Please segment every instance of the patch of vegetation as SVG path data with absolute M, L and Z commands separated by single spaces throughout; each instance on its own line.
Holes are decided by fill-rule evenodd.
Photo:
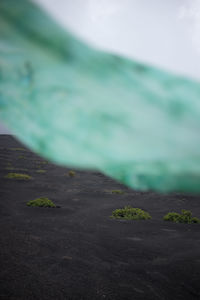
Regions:
M 45 164 L 48 164 L 48 161 L 37 161 L 37 164 L 39 164 L 35 167 L 39 168 L 43 168 Z
M 68 173 L 68 174 L 70 177 L 74 177 L 76 174 L 76 172 L 72 170 L 71 169 Z
M 40 170 L 36 170 L 37 173 L 46 173 L 46 170 L 38 169 Z
M 111 193 L 114 194 L 123 194 L 125 193 L 121 190 L 112 190 Z
M 139 208 L 134 208 L 130 206 L 126 206 L 123 208 L 114 210 L 112 213 L 111 219 L 112 218 L 120 219 L 133 220 L 144 220 L 151 219 L 151 217 L 149 213 Z
M 9 148 L 9 150 L 16 151 L 28 151 L 24 148 Z
M 40 164 L 48 164 L 48 161 L 40 161 Z
M 28 169 L 22 168 L 8 167 L 4 168 L 7 170 L 18 171 L 28 171 Z
M 51 200 L 46 197 L 41 197 L 33 200 L 29 200 L 31 201 L 27 202 L 27 206 L 38 207 L 44 207 L 55 208 L 56 206 Z
M 185 223 L 189 224 L 196 223 L 200 223 L 200 219 L 195 217 L 192 217 L 192 212 L 188 210 L 183 210 L 185 209 L 181 210 L 181 214 L 174 212 L 170 212 L 166 214 L 163 218 L 165 221 L 169 221 L 177 223 Z
M 26 174 L 16 173 L 8 173 L 5 177 L 5 178 L 10 179 L 25 180 L 30 180 L 32 177 Z

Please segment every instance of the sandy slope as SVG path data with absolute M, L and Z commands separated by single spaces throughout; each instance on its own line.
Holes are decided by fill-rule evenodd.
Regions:
M 144 193 L 133 191 L 98 173 L 84 172 L 77 171 L 75 177 L 71 178 L 65 175 L 69 169 L 57 167 L 50 163 L 41 163 L 45 160 L 40 158 L 31 152 L 12 148 L 23 148 L 11 136 L 0 136 L 0 267 L 0 299 L 5 300 L 61 299 L 88 300 L 102 299 L 123 300 L 151 299 L 155 300 L 170 299 L 200 299 L 200 225 L 173 224 L 162 221 L 162 216 L 170 210 L 190 209 L 195 216 L 200 216 L 200 200 L 198 196 L 189 196 L 180 194 L 162 195 L 155 193 Z M 129 204 L 147 210 L 152 216 L 153 220 L 143 221 L 116 221 L 109 218 L 113 209 Z M 26 202 L 40 196 L 46 196 L 53 200 L 61 208 L 50 209 L 26 207 Z M 14 172 L 19 172 L 31 175 L 33 179 L 27 182 L 23 181 L 9 180 L 3 178 L 8 172 L 12 172 L 11 168 L 15 168 Z M 121 189 L 125 191 L 125 195 L 114 195 L 110 192 L 115 189 Z M 46 173 L 36 173 L 42 169 Z

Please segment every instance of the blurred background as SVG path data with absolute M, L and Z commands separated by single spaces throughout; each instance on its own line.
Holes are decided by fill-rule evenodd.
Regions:
M 200 80 L 200 0 L 172 0 L 168 1 L 156 0 L 73 0 L 32 0 L 46 11 L 62 26 L 84 41 L 95 47 L 135 59 L 140 61 L 169 71 L 178 74 Z M 6 128 L 1 122 L 0 125 L 0 133 L 9 133 Z

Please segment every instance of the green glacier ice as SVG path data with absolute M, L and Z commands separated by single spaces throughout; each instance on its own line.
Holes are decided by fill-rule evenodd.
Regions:
M 38 7 L 26 0 L 0 0 L 0 118 L 21 141 L 37 153 L 59 164 L 74 167 L 100 171 L 135 189 L 146 190 L 200 192 L 200 83 L 196 81 L 172 74 L 144 64 L 122 57 L 94 49 L 80 41 L 58 25 Z

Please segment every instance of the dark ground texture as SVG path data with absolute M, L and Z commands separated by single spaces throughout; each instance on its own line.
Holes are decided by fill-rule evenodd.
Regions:
M 157 300 L 200 299 L 200 225 L 176 224 L 162 221 L 163 215 L 170 211 L 191 210 L 194 216 L 200 216 L 200 197 L 180 194 L 163 195 L 159 193 L 134 191 L 97 172 L 90 172 L 76 171 L 76 177 L 67 176 L 69 169 L 56 166 L 48 162 L 29 151 L 10 136 L 3 134 L 0 138 L 0 299 L 11 300 L 47 300 L 51 299 L 58 300 L 64 299 L 85 300 L 105 299 L 120 300 Z M 109 217 L 113 210 L 130 204 L 148 211 L 152 216 L 152 220 L 140 221 L 126 221 L 114 220 Z M 34 208 L 26 206 L 26 202 L 41 196 L 49 197 L 60 208 Z M 34 178 L 29 181 L 20 181 L 3 178 L 9 172 L 25 173 L 30 175 Z M 121 189 L 126 193 L 122 195 L 111 194 L 111 190 Z M 45 170 L 45 173 L 38 173 L 37 170 Z

